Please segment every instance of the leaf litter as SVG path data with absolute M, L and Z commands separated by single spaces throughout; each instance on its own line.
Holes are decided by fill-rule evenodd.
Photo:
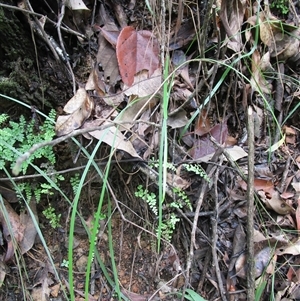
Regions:
M 199 229 L 189 282 L 194 291 L 212 301 L 221 296 L 221 288 L 226 289 L 228 300 L 246 300 L 247 250 L 245 227 L 246 218 L 247 186 L 245 179 L 251 171 L 247 170 L 248 150 L 246 124 L 246 110 L 249 104 L 253 106 L 255 113 L 255 159 L 254 182 L 256 206 L 255 211 L 256 216 L 254 236 L 256 278 L 271 283 L 273 278 L 278 288 L 282 279 L 288 280 L 286 284 L 274 291 L 277 299 L 285 292 L 290 297 L 297 295 L 297 289 L 293 285 L 298 283 L 299 269 L 299 183 L 300 179 L 299 128 L 299 30 L 295 23 L 291 24 L 272 14 L 267 5 L 264 11 L 258 11 L 257 5 L 238 0 L 232 4 L 223 0 L 220 5 L 221 10 L 218 21 L 210 24 L 224 39 L 218 41 L 218 33 L 209 31 L 210 35 L 205 43 L 205 54 L 191 43 L 196 35 L 189 10 L 182 12 L 189 22 L 171 23 L 176 29 L 171 37 L 167 54 L 172 53 L 170 72 L 182 64 L 170 82 L 170 90 L 168 127 L 169 149 L 168 158 L 176 167 L 176 172 L 168 172 L 168 185 L 179 188 L 187 193 L 192 201 L 193 211 L 183 211 L 177 233 L 171 244 L 173 251 L 165 249 L 162 259 L 153 265 L 157 254 L 152 251 L 148 238 L 141 239 L 138 244 L 132 243 L 132 233 L 138 237 L 136 230 L 122 233 L 135 249 L 136 262 L 131 262 L 144 273 L 147 281 L 157 277 L 148 288 L 133 275 L 127 279 L 128 268 L 120 260 L 119 265 L 120 280 L 125 295 L 132 300 L 144 300 L 144 296 L 149 297 L 157 288 L 160 298 L 168 300 L 168 292 L 182 289 L 181 270 L 174 268 L 172 258 L 179 258 L 185 267 L 189 249 L 187 236 L 192 232 L 188 222 L 192 223 L 203 185 L 200 177 L 183 170 L 181 166 L 184 162 L 209 170 L 210 165 L 218 166 L 219 174 L 217 178 L 212 174 L 210 186 L 204 191 L 205 199 L 201 207 L 201 218 L 197 224 Z M 97 52 L 88 80 L 64 106 L 64 112 L 56 121 L 56 136 L 64 136 L 79 128 L 100 127 L 83 136 L 89 140 L 98 139 L 114 151 L 118 160 L 136 158 L 145 163 L 152 157 L 157 157 L 161 115 L 162 83 L 160 55 L 160 38 L 155 30 L 143 29 L 130 23 L 122 6 L 113 9 L 120 11 L 119 25 L 106 11 L 108 7 L 102 4 L 98 12 L 103 18 L 102 24 L 93 26 L 97 40 Z M 0 221 L 6 244 L 6 253 L 1 263 L 14 259 L 15 251 L 7 224 L 7 218 L 11 224 L 14 239 L 25 253 L 31 250 L 36 233 L 29 216 L 18 214 L 6 200 L 7 217 L 0 214 Z M 238 72 L 231 71 L 204 109 L 202 103 L 221 78 L 225 67 L 211 62 L 187 62 L 199 55 L 216 60 L 224 59 L 225 52 L 228 65 L 243 52 L 249 54 L 247 63 L 241 59 L 234 67 Z M 139 181 L 135 178 L 130 181 L 121 172 L 116 185 L 116 190 L 121 189 L 120 200 L 130 209 L 144 214 L 148 207 L 132 196 L 129 187 L 134 191 Z M 46 300 L 50 294 L 48 279 L 45 275 L 39 282 L 40 287 L 31 295 L 40 294 Z M 209 247 L 212 239 L 217 239 L 217 254 L 221 269 L 216 271 Z M 180 131 L 188 124 L 191 117 L 199 107 L 199 115 L 182 137 Z M 68 6 L 73 10 L 86 10 L 85 3 L 69 1 Z M 117 251 L 126 255 L 131 254 L 132 248 L 116 246 Z M 158 183 L 149 176 L 140 175 L 144 182 L 151 180 L 151 187 L 156 187 Z M 76 252 L 82 256 L 86 250 L 82 239 Z M 116 230 L 124 222 L 119 215 L 113 222 Z M 106 257 L 104 244 L 99 242 L 100 256 Z M 229 154 L 230 160 L 222 154 L 215 158 L 221 148 Z M 147 272 L 142 264 L 143 258 L 149 258 Z M 212 233 L 211 224 L 217 222 L 217 233 Z M 125 190 L 130 196 L 130 203 L 126 202 Z M 256 27 L 260 34 L 256 45 Z M 116 241 L 120 238 L 120 232 L 115 232 Z M 274 96 L 282 95 L 274 104 Z M 266 301 L 269 293 L 265 291 L 263 297 Z M 220 278 L 226 279 L 226 283 L 219 283 Z M 76 291 L 82 296 L 80 285 Z M 107 155 L 107 148 L 103 147 L 103 153 Z M 1 280 L 5 273 L 1 267 Z M 101 130 L 102 125 L 110 127 Z M 98 292 L 91 299 L 99 297 Z M 121 182 L 127 183 L 122 189 Z

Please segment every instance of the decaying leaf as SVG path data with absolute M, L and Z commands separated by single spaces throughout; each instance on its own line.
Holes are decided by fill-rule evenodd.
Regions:
M 197 160 L 205 158 L 206 161 L 210 157 L 212 157 L 216 150 L 216 147 L 209 137 L 210 134 L 218 143 L 223 144 L 226 140 L 228 133 L 227 125 L 225 121 L 221 124 L 216 124 L 214 127 L 210 128 L 209 134 L 206 134 L 201 137 L 197 139 L 195 139 L 194 146 L 190 151 L 189 153 L 193 159 Z M 200 132 L 200 127 L 199 130 Z
M 254 179 L 254 187 L 256 191 L 258 191 L 262 190 L 267 194 L 270 196 L 273 194 L 274 190 L 274 185 L 272 181 L 271 180 L 261 179 Z M 243 181 L 241 181 L 240 184 L 242 189 L 247 190 L 247 183 Z
M 269 12 L 260 12 L 258 20 L 259 22 L 260 38 L 263 43 L 268 46 L 271 57 L 278 57 L 279 60 L 287 60 L 296 56 L 299 52 L 299 48 L 300 44 L 298 36 L 299 36 L 299 29 L 296 27 L 285 23 L 278 19 Z M 246 21 L 250 24 L 254 26 L 256 23 L 257 16 L 252 16 Z
M 124 87 L 124 91 L 125 95 L 129 96 L 132 95 L 137 95 L 139 98 L 144 97 L 151 95 L 156 92 L 159 88 L 161 84 L 162 81 L 161 76 L 161 70 L 162 69 L 158 68 L 149 76 L 147 71 L 143 70 L 134 76 L 134 81 L 131 87 L 127 88 L 128 87 Z
M 117 45 L 117 57 L 121 76 L 124 83 L 129 87 L 133 84 L 134 80 L 134 75 L 143 70 L 148 70 L 149 74 L 149 78 L 153 74 L 155 70 L 159 68 L 160 64 L 159 59 L 159 47 L 158 42 L 150 31 L 143 30 L 141 31 L 136 31 L 132 26 L 126 26 L 121 32 L 118 38 Z
M 254 91 L 261 91 L 264 93 L 270 93 L 271 89 L 272 89 L 272 85 L 268 82 L 263 73 L 265 71 L 274 71 L 270 63 L 270 53 L 268 52 L 261 58 L 259 53 L 256 49 L 253 53 L 252 58 L 252 74 L 250 82 L 251 86 Z
M 117 118 L 117 121 L 123 123 L 128 121 L 127 128 L 131 128 L 133 126 L 134 122 L 143 112 L 152 107 L 156 104 L 158 100 L 154 98 L 150 101 L 146 98 L 142 98 L 140 99 L 138 98 L 131 101 L 126 108 L 121 111 Z
M 7 201 L 3 199 L 3 206 L 1 206 L 0 215 L 0 224 L 2 225 L 2 229 L 3 235 L 4 237 L 7 242 L 7 251 L 4 260 L 5 262 L 10 260 L 13 256 L 15 251 L 16 243 L 20 243 L 23 239 L 24 235 L 25 226 L 21 223 L 19 215 L 16 213 Z
M 202 136 L 210 132 L 212 128 L 212 125 L 211 120 L 207 115 L 207 111 L 203 109 L 199 115 L 196 122 L 194 131 L 196 135 Z

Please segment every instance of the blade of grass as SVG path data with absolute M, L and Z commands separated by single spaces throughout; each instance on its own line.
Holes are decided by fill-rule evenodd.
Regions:
M 159 167 L 158 171 L 159 177 L 159 192 L 158 223 L 158 230 L 157 237 L 158 243 L 157 247 L 159 253 L 160 250 L 160 246 L 162 230 L 162 206 L 165 199 L 166 192 L 167 172 L 168 147 L 167 132 L 168 107 L 169 102 L 170 90 L 169 84 L 167 80 L 168 76 L 169 68 L 169 57 L 167 57 L 164 68 L 164 72 L 163 99 L 161 107 L 162 107 L 162 121 L 160 137 L 159 160 Z

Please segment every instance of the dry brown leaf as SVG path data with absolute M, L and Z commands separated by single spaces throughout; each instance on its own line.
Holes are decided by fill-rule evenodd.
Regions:
M 48 280 L 50 278 L 46 277 L 42 280 L 41 284 L 43 285 L 40 287 L 34 287 L 31 292 L 31 297 L 33 301 L 48 301 L 50 296 L 50 291 L 51 291 L 49 287 Z
M 272 195 L 274 191 L 274 186 L 272 182 L 273 181 L 262 179 L 254 179 L 254 187 L 256 191 L 258 191 L 262 190 L 266 193 L 270 195 Z M 240 184 L 242 189 L 247 190 L 247 183 L 243 181 L 241 181 Z
M 23 210 L 20 214 L 20 221 L 24 226 L 25 227 L 22 241 L 20 243 L 20 247 L 22 254 L 23 254 L 30 250 L 34 244 L 37 232 L 36 226 L 33 221 L 30 214 L 28 213 L 26 214 Z M 36 204 L 34 200 L 31 200 L 29 204 L 31 210 L 34 216 L 35 216 L 36 224 L 38 224 L 38 217 L 36 209 Z
M 132 145 L 131 141 L 127 139 L 126 138 L 121 132 L 121 131 L 114 126 L 113 126 L 103 130 L 98 130 L 91 132 L 88 133 L 95 138 L 104 142 L 109 145 L 114 149 L 118 150 L 122 150 L 126 152 L 132 156 L 133 157 L 140 158 L 140 157 L 135 150 Z
M 299 48 L 300 42 L 298 36 L 299 38 L 299 30 L 295 30 L 295 31 L 289 34 L 285 32 L 276 33 L 274 37 L 274 41 L 270 47 L 270 52 L 272 57 L 273 57 L 277 56 L 279 60 L 281 60 L 286 61 L 286 60 L 295 56 L 299 53 Z
M 240 51 L 242 46 L 241 27 L 244 21 L 244 18 L 246 7 L 247 2 L 243 0 L 237 0 L 227 1 L 223 0 L 221 3 L 220 15 L 224 28 L 229 39 L 227 42 L 227 47 L 231 49 L 236 52 Z
M 271 198 L 267 198 L 264 194 L 260 193 L 258 194 L 260 195 L 262 200 L 266 205 L 266 207 L 273 210 L 277 213 L 281 215 L 285 215 L 296 212 L 295 211 L 295 209 L 289 205 L 281 198 L 279 193 L 278 191 L 274 191 L 271 196 Z
M 95 90 L 98 96 L 102 97 L 106 94 L 105 91 L 107 90 L 106 85 L 103 80 L 104 76 L 104 72 L 100 72 L 97 63 L 94 68 L 90 74 L 87 82 L 85 86 L 85 90 L 87 91 L 91 90 Z
M 268 82 L 263 74 L 263 71 L 274 71 L 270 63 L 270 53 L 268 52 L 263 55 L 263 57 L 260 57 L 258 50 L 255 50 L 252 56 L 252 74 L 250 82 L 253 91 L 261 91 L 264 93 L 270 93 L 271 89 L 272 89 L 272 85 Z
M 168 184 L 174 187 L 184 190 L 189 187 L 191 183 L 186 180 L 185 180 L 179 176 L 175 174 L 167 173 L 167 180 Z
M 97 64 L 100 65 L 104 72 L 104 80 L 106 84 L 114 85 L 117 81 L 121 79 L 119 71 L 118 63 L 115 49 L 112 46 L 105 38 L 102 34 L 104 30 L 111 33 L 113 35 L 119 35 L 119 30 L 117 26 L 112 22 L 108 22 L 108 23 L 104 25 L 102 29 L 102 33 L 99 34 L 98 39 L 98 44 L 99 46 L 97 56 Z
M 172 129 L 184 127 L 187 123 L 188 122 L 187 113 L 184 109 L 180 109 L 178 112 L 169 117 L 167 121 L 167 125 L 171 127 Z
M 148 98 L 140 98 L 142 99 L 137 99 L 128 104 L 127 107 L 122 110 L 119 114 L 116 120 L 116 121 L 124 123 L 124 122 L 128 122 L 128 124 L 126 124 L 126 129 L 130 128 L 134 125 L 134 121 L 145 111 L 148 109 L 153 107 L 157 102 L 157 98 L 154 98 L 149 102 Z M 125 129 L 120 129 L 123 130 Z
M 290 244 L 285 246 L 286 247 L 281 246 L 277 251 L 276 249 L 276 254 L 278 255 L 291 254 L 295 256 L 296 255 L 300 255 L 300 241 L 299 239 L 295 242 Z
M 194 131 L 196 135 L 203 136 L 203 135 L 208 133 L 211 131 L 212 127 L 211 119 L 207 116 L 207 112 L 204 108 L 199 115 L 196 122 Z
M 125 84 L 124 90 L 124 94 L 128 96 L 133 95 L 137 95 L 139 98 L 144 97 L 151 95 L 156 92 L 159 88 L 161 84 L 162 81 L 161 76 L 161 68 L 157 68 L 159 69 L 154 70 L 151 76 L 149 78 L 148 73 L 148 71 L 144 70 L 140 72 L 134 76 L 134 80 L 132 85 L 129 89 Z

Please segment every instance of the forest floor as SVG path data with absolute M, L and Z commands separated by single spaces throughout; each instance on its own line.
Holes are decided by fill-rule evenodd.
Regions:
M 275 1 L 261 7 L 241 0 L 225 1 L 169 1 L 147 1 L 100 1 L 95 3 L 80 0 L 68 2 L 61 25 L 63 36 L 44 37 L 50 27 L 49 22 L 30 18 L 44 34 L 35 34 L 40 44 L 48 44 L 46 53 L 48 70 L 60 86 L 60 77 L 55 66 L 61 65 L 70 79 L 66 89 L 75 97 L 61 100 L 62 106 L 56 107 L 55 133 L 51 136 L 55 162 L 49 167 L 39 156 L 32 162 L 41 168 L 38 172 L 30 168 L 22 174 L 23 194 L 15 194 L 13 187 L 20 192 L 20 178 L 8 171 L 0 180 L 1 206 L 0 223 L 2 227 L 0 238 L 0 300 L 13 300 L 78 300 L 182 300 L 183 296 L 188 300 L 249 300 L 252 285 L 256 300 L 300 300 L 300 106 L 299 3 Z M 31 13 L 39 13 L 58 23 L 63 10 L 52 3 L 39 5 L 32 1 Z M 12 125 L 0 117 L 1 135 Z M 36 121 L 36 113 L 50 113 L 32 109 L 32 120 Z M 4 169 L 6 158 L 3 154 L 0 169 Z M 25 126 L 23 140 L 30 137 Z M 249 272 L 249 262 L 255 263 Z

